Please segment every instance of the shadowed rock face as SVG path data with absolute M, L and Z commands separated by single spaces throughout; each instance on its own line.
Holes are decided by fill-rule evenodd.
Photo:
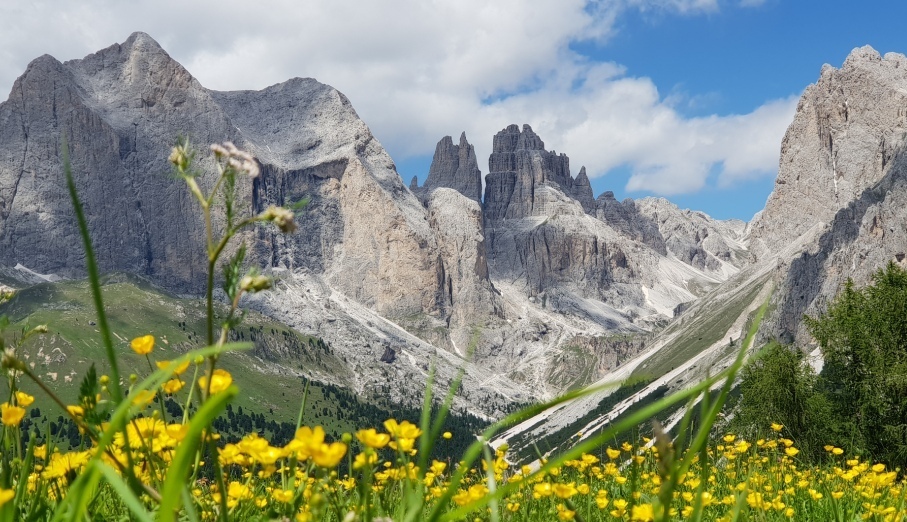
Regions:
M 557 187 L 567 194 L 572 194 L 574 181 L 570 174 L 569 159 L 564 153 L 559 155 L 554 151 L 545 151 L 543 140 L 527 125 L 523 125 L 522 132 L 517 125 L 510 125 L 495 135 L 493 142 L 493 151 L 489 159 L 489 173 L 486 177 L 485 202 L 485 219 L 492 221 L 504 218 L 521 218 L 533 215 L 543 215 L 547 212 L 544 199 L 537 196 L 537 190 L 546 185 Z M 591 186 L 588 193 L 591 199 Z
M 76 184 L 83 201 L 101 267 L 106 270 L 121 269 L 154 276 L 170 286 L 180 287 L 202 277 L 203 225 L 179 210 L 192 208 L 191 197 L 184 190 L 174 190 L 174 180 L 168 177 L 167 149 L 180 131 L 203 143 L 236 138 L 233 129 L 206 91 L 147 35 L 135 34 L 121 45 L 115 45 L 82 59 L 63 64 L 48 55 L 36 59 L 15 83 L 9 100 L 0 105 L 0 264 L 11 266 L 19 263 L 41 272 L 77 275 L 84 269 L 82 248 L 62 174 L 61 140 L 68 140 Z
M 587 213 L 590 213 L 594 207 L 595 202 L 591 186 L 591 184 L 586 172 L 585 165 L 580 170 L 572 185 L 571 196 L 579 202 Z
M 413 179 L 410 189 L 418 193 L 427 202 L 433 190 L 440 187 L 451 188 L 480 204 L 482 200 L 482 184 L 481 173 L 478 166 L 474 148 L 467 140 L 465 132 L 460 135 L 459 145 L 454 145 L 450 136 L 446 136 L 438 142 L 424 187 L 418 187 L 417 178 Z
M 588 299 L 600 301 L 614 312 L 615 324 L 635 321 L 637 317 L 650 315 L 651 306 L 665 311 L 715 285 L 747 262 L 738 255 L 745 248 L 738 243 L 745 223 L 728 224 L 713 220 L 704 214 L 681 210 L 664 200 L 617 201 L 609 191 L 594 200 L 587 172 L 582 168 L 576 178 L 571 177 L 568 156 L 545 150 L 543 140 L 528 126 L 510 125 L 495 136 L 489 162 L 484 205 L 485 225 L 492 279 L 516 282 L 532 297 L 540 296 L 555 309 L 576 311 L 577 303 Z M 666 264 L 682 263 L 690 268 L 670 269 Z

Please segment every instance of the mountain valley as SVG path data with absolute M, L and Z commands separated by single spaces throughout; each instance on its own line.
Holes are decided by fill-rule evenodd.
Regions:
M 485 176 L 467 135 L 441 137 L 425 182 L 403 183 L 393 161 L 342 93 L 315 80 L 295 78 L 259 91 L 220 92 L 206 89 L 147 34 L 135 33 L 124 42 L 64 64 L 45 54 L 31 63 L 0 108 L 0 284 L 18 291 L 0 310 L 14 321 L 47 322 L 54 335 L 30 347 L 42 372 L 77 376 L 96 355 L 88 311 L 84 306 L 84 257 L 62 176 L 61 141 L 65 135 L 102 272 L 112 275 L 104 289 L 122 300 L 160 305 L 135 310 L 116 329 L 121 342 L 150 331 L 166 332 L 170 349 L 199 344 L 184 324 L 200 320 L 194 312 L 204 279 L 204 225 L 182 184 L 168 174 L 167 156 L 176 136 L 187 136 L 199 147 L 228 140 L 256 156 L 262 175 L 240 182 L 238 200 L 251 211 L 309 201 L 296 217 L 300 231 L 285 237 L 262 227 L 244 233 L 249 263 L 274 278 L 274 290 L 243 299 L 251 317 L 243 328 L 265 332 L 253 352 L 235 355 L 247 409 L 294 420 L 305 379 L 344 389 L 383 412 L 399 407 L 417 408 L 432 368 L 437 388 L 446 389 L 463 367 L 465 375 L 453 412 L 488 422 L 524 405 L 597 383 L 634 382 L 571 401 L 504 432 L 492 445 L 507 443 L 526 456 L 534 443 L 550 452 L 578 441 L 654 396 L 690 385 L 730 364 L 759 304 L 770 302 L 758 339 L 812 344 L 800 319 L 820 312 L 850 277 L 861 284 L 890 260 L 907 265 L 907 169 L 907 57 L 856 48 L 840 68 L 824 67 L 817 83 L 806 89 L 780 149 L 780 173 L 765 209 L 750 222 L 717 220 L 654 197 L 618 201 L 610 191 L 595 197 L 584 166 L 573 174 L 568 155 L 551 150 L 529 125 L 508 125 L 495 135 Z

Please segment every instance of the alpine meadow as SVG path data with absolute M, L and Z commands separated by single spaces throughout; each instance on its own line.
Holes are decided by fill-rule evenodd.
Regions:
M 199 6 L 187 6 L 162 28 L 162 45 L 143 31 L 79 59 L 34 58 L 14 82 L 0 118 L 0 521 L 232 521 L 417 522 L 907 520 L 907 61 L 904 55 L 857 46 L 796 96 L 726 115 L 708 113 L 723 94 L 695 96 L 680 87 L 658 95 L 654 80 L 633 76 L 605 51 L 625 59 L 675 33 L 675 24 L 712 27 L 748 13 L 757 29 L 774 2 L 644 2 L 579 2 L 575 18 L 596 22 L 570 37 L 554 34 L 573 18 L 547 15 L 544 32 L 514 15 L 494 26 L 456 29 L 454 18 L 433 26 L 426 6 L 408 6 L 418 23 L 401 28 L 364 5 L 352 9 L 346 31 L 327 24 L 336 41 L 308 57 L 313 68 L 336 59 L 337 82 L 355 86 L 350 97 L 317 79 L 297 77 L 259 89 L 221 90 L 226 77 L 261 82 L 304 56 L 302 40 L 322 34 L 314 24 L 298 30 L 290 7 L 265 40 L 255 40 L 256 16 L 241 27 L 243 6 L 207 14 L 213 22 L 230 11 L 232 48 L 218 48 L 210 29 L 184 30 Z M 724 207 L 773 175 L 765 206 L 749 220 L 717 218 L 670 202 L 711 194 Z M 91 28 L 69 7 L 54 15 L 92 42 L 136 7 L 109 6 L 110 19 Z M 447 42 L 462 70 L 422 64 Z M 461 117 L 471 123 L 431 136 L 425 153 L 424 134 Z M 405 78 L 387 60 L 405 40 Z M 765 142 L 770 140 L 777 171 L 765 171 Z M 640 27 L 659 32 L 652 44 L 639 43 Z M 474 104 L 451 101 L 452 92 L 471 93 Z M 371 48 L 360 44 L 375 30 L 382 39 Z M 3 48 L 9 58 L 35 43 Z M 278 40 L 293 53 L 266 52 Z M 488 37 L 446 39 L 450 31 Z

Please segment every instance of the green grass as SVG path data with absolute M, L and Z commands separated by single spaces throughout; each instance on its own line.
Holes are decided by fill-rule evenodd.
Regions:
M 346 388 L 353 380 L 349 369 L 321 339 L 300 333 L 258 313 L 249 311 L 230 340 L 251 342 L 255 345 L 250 352 L 225 354 L 218 365 L 231 372 L 241 392 L 232 405 L 232 410 L 263 415 L 268 421 L 296 423 L 306 380 L 290 372 L 334 376 L 335 385 L 315 381 L 310 382 L 304 419 L 307 424 L 324 426 L 328 434 L 337 434 L 366 425 L 374 425 L 396 413 L 392 405 L 364 401 Z M 81 379 L 93 363 L 99 374 L 107 373 L 108 366 L 102 345 L 87 281 L 67 281 L 58 283 L 44 283 L 21 290 L 11 301 L 0 305 L 0 315 L 8 315 L 12 324 L 5 334 L 9 338 L 26 325 L 48 324 L 49 334 L 32 338 L 25 346 L 26 359 L 65 401 L 75 404 Z M 134 337 L 151 333 L 157 338 L 152 360 L 169 359 L 203 345 L 205 303 L 199 299 L 184 299 L 171 295 L 136 277 L 119 274 L 105 278 L 103 286 L 105 303 L 124 381 L 132 372 L 143 378 L 150 373 L 148 362 L 130 350 L 128 343 Z M 49 406 L 41 415 L 53 421 L 61 413 Z M 23 382 L 23 389 L 40 397 L 42 393 L 27 382 Z M 7 393 L 7 382 L 0 383 L 0 393 Z
M 659 378 L 679 365 L 684 363 L 721 339 L 747 308 L 752 305 L 763 288 L 768 282 L 766 277 L 751 284 L 726 300 L 718 300 L 704 303 L 696 315 L 682 322 L 673 322 L 664 333 L 669 334 L 671 330 L 682 329 L 682 333 L 668 345 L 652 356 L 643 364 L 636 368 L 632 376 L 652 380 Z

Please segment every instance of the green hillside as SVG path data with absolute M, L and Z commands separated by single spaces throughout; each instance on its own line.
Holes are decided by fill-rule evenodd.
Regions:
M 270 435 L 286 436 L 291 423 L 294 429 L 307 381 L 309 385 L 304 418 L 306 424 L 324 426 L 329 434 L 335 435 L 367 426 L 376 426 L 389 417 L 418 419 L 418 412 L 365 402 L 347 387 L 353 379 L 346 366 L 320 338 L 303 334 L 256 312 L 248 311 L 230 340 L 254 344 L 250 351 L 224 354 L 218 365 L 231 373 L 242 392 L 218 427 L 227 432 L 246 433 L 257 431 Z M 88 283 L 80 280 L 41 284 L 22 289 L 9 301 L 0 305 L 0 315 L 7 315 L 12 325 L 3 333 L 8 342 L 27 326 L 48 325 L 48 334 L 28 339 L 22 355 L 35 372 L 68 403 L 76 403 L 79 382 L 93 363 L 100 375 L 108 370 Z M 202 345 L 205 328 L 204 301 L 173 296 L 134 276 L 116 274 L 103 280 L 104 301 L 119 356 L 119 367 L 125 381 L 133 373 L 142 378 L 150 373 L 149 362 L 128 348 L 131 338 L 151 333 L 157 340 L 151 360 L 167 360 Z M 22 388 L 36 396 L 41 414 L 33 422 L 43 426 L 45 421 L 58 421 L 64 430 L 60 411 L 31 383 L 21 379 Z M 5 396 L 8 389 L 5 379 L 0 385 L 0 392 Z M 185 403 L 187 387 L 178 394 L 180 402 Z M 184 378 L 191 379 L 194 368 L 190 367 Z

